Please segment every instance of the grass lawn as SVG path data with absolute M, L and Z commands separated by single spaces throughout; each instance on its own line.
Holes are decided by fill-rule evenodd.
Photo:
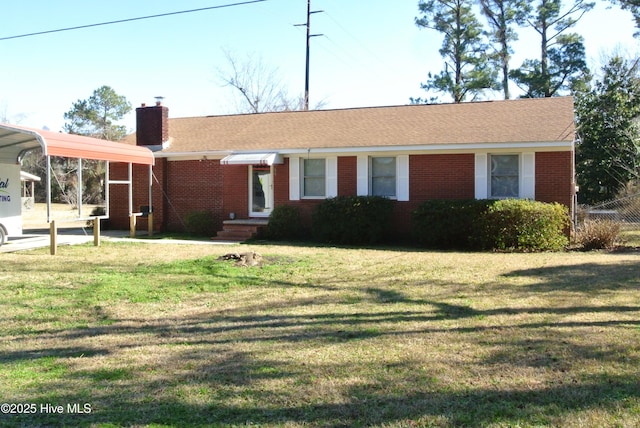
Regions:
M 0 255 L 0 403 L 13 414 L 0 414 L 0 427 L 68 426 L 103 427 L 130 426 L 346 426 L 635 427 L 640 425 L 640 252 L 618 252 L 513 254 L 420 252 L 396 249 L 351 249 L 261 245 L 215 246 L 106 243 L 98 249 L 91 246 L 61 247 L 54 258 L 45 250 Z M 264 266 L 247 268 L 215 259 L 226 252 L 251 250 L 263 254 Z

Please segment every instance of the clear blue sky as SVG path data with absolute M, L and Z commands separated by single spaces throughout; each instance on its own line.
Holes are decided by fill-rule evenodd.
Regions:
M 86 99 L 100 86 L 107 84 L 137 107 L 142 103 L 153 104 L 155 96 L 164 96 L 172 118 L 233 113 L 232 90 L 220 86 L 216 69 L 226 65 L 223 48 L 241 57 L 251 54 L 259 55 L 267 66 L 277 67 L 291 94 L 302 94 L 304 87 L 306 28 L 293 26 L 306 21 L 307 0 L 269 0 L 259 3 L 57 33 L 0 41 L 0 117 L 7 117 L 11 123 L 37 128 L 62 129 L 63 115 L 77 99 Z M 418 29 L 414 24 L 418 0 L 312 0 L 312 9 L 326 11 L 312 16 L 312 31 L 326 36 L 311 38 L 311 105 L 324 102 L 324 108 L 339 108 L 407 104 L 410 98 L 425 95 L 420 86 L 429 71 L 438 72 L 443 64 L 438 51 L 442 38 L 438 32 Z M 234 3 L 237 0 L 114 0 L 99 2 L 80 0 L 22 0 L 3 3 L 3 24 L 0 30 L 1 37 Z M 577 29 L 586 39 L 587 55 L 592 71 L 597 69 L 603 54 L 619 48 L 629 55 L 637 54 L 640 41 L 632 38 L 634 30 L 631 15 L 616 8 L 607 9 L 608 2 L 597 0 L 598 6 L 583 19 Z M 516 48 L 515 67 L 524 59 L 538 57 L 537 39 L 531 29 L 524 29 Z M 132 112 L 123 123 L 133 130 L 135 117 Z

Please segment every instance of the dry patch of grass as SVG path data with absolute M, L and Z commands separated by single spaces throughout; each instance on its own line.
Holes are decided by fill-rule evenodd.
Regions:
M 259 424 L 265 426 L 640 426 L 640 286 L 638 253 L 479 254 L 251 245 L 246 248 L 264 255 L 262 268 L 243 268 L 215 259 L 230 250 L 224 247 L 108 243 L 102 247 L 65 247 L 53 258 L 45 250 L 2 255 L 0 290 L 2 297 L 0 371 L 2 401 L 14 403 L 91 403 L 91 414 L 2 415 L 0 426 L 132 426 L 201 426 Z

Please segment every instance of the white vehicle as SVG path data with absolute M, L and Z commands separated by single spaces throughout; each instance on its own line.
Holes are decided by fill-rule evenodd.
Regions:
M 6 243 L 9 236 L 18 236 L 22 235 L 21 194 L 20 165 L 4 164 L 0 162 L 0 245 Z

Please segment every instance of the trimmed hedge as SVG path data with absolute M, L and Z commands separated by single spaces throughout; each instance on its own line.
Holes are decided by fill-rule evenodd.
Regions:
M 427 248 L 440 249 L 471 249 L 470 239 L 474 233 L 474 223 L 489 206 L 494 201 L 470 199 L 472 200 L 428 200 L 422 203 L 412 214 L 414 235 L 418 244 Z
M 387 198 L 371 196 L 345 196 L 326 199 L 315 207 L 312 216 L 312 229 L 314 238 L 320 242 L 351 245 L 362 244 L 373 244 L 382 242 L 386 238 L 386 234 L 394 208 L 393 202 Z
M 569 242 L 565 232 L 569 226 L 569 219 L 567 207 L 557 203 L 545 203 L 536 201 L 507 199 L 495 201 L 478 220 L 478 228 L 475 236 L 480 248 L 507 251 L 558 251 L 566 248 Z
M 508 251 L 558 251 L 568 246 L 568 239 L 565 233 L 569 226 L 568 208 L 556 203 L 548 203 L 526 200 L 507 199 L 503 200 L 432 200 L 424 202 L 413 213 L 413 226 L 418 243 L 423 246 L 436 249 L 491 250 Z
M 290 205 L 280 205 L 275 207 L 270 215 L 266 231 L 266 238 L 272 240 L 296 240 L 301 238 L 303 234 L 303 227 L 300 212 L 298 208 Z

